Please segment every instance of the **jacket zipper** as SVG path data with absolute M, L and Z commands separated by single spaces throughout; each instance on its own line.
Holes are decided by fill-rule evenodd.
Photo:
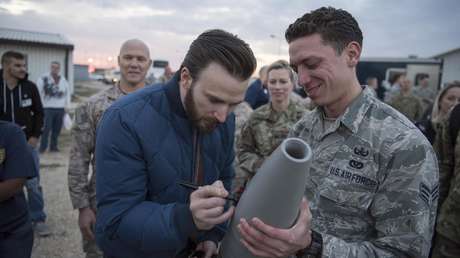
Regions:
M 197 184 L 198 165 L 198 133 L 196 129 L 193 129 L 193 151 L 192 170 L 192 176 L 191 181 L 192 181 Z

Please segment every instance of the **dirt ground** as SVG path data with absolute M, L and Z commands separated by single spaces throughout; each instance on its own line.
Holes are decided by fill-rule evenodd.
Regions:
M 59 141 L 60 153 L 54 153 L 45 152 L 40 158 L 40 167 L 41 183 L 43 190 L 45 202 L 45 209 L 47 216 L 47 223 L 50 227 L 52 231 L 52 235 L 47 237 L 41 237 L 35 236 L 32 258 L 84 258 L 81 245 L 81 237 L 77 222 L 78 216 L 78 212 L 72 208 L 68 190 L 67 178 L 67 174 L 70 146 L 70 132 L 63 128 Z M 97 92 L 108 87 L 99 82 L 91 82 L 89 83 L 76 83 L 75 90 L 76 95 L 73 99 L 75 102 L 73 106 L 75 106 Z

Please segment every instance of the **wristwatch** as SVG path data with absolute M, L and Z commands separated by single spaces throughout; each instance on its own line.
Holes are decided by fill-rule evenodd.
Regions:
M 311 242 L 310 246 L 304 249 L 299 250 L 296 254 L 296 258 L 320 258 L 322 254 L 323 245 L 323 241 L 322 236 L 321 234 L 313 230 L 311 232 Z

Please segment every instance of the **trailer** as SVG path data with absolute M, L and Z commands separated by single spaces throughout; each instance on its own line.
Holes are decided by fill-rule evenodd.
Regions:
M 411 57 L 407 58 L 361 58 L 361 59 L 357 66 L 357 73 L 359 82 L 364 85 L 368 77 L 376 77 L 379 83 L 379 86 L 377 90 L 377 96 L 382 100 L 385 92 L 385 88 L 381 85 L 388 84 L 391 78 L 397 74 L 405 73 L 407 78 L 410 80 L 413 86 L 417 83 L 419 77 L 424 74 L 428 74 L 429 78 L 430 86 L 439 91 L 441 84 L 443 66 L 443 61 L 439 59 L 429 58 L 424 58 Z

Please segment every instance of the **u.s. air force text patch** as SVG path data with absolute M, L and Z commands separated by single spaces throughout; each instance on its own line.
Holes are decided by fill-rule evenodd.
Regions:
M 378 182 L 366 176 L 356 173 L 353 172 L 346 169 L 339 168 L 337 167 L 331 166 L 329 169 L 329 174 L 333 176 L 342 178 L 347 181 L 347 182 L 361 185 L 369 187 L 373 187 L 377 186 Z M 361 166 L 357 168 L 362 168 L 363 164 Z M 359 162 L 358 164 L 362 164 L 363 163 Z
M 429 207 L 438 199 L 439 195 L 439 183 L 438 183 L 434 186 L 430 188 L 429 186 L 423 183 L 420 183 L 419 190 L 419 195 L 420 197 Z

